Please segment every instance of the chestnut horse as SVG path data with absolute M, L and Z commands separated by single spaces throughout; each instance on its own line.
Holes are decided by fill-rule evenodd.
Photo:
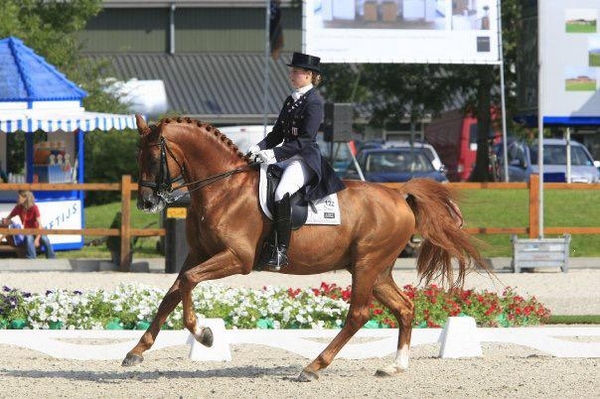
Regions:
M 420 233 L 423 240 L 417 263 L 418 275 L 428 283 L 435 278 L 441 278 L 444 284 L 455 287 L 462 286 L 466 272 L 484 263 L 469 237 L 460 227 L 462 221 L 449 186 L 426 179 L 414 179 L 397 189 L 378 184 L 356 181 L 346 181 L 346 188 L 338 193 L 341 210 L 341 226 L 306 225 L 292 233 L 289 251 L 290 264 L 278 273 L 302 275 L 345 269 L 352 274 L 352 285 L 350 307 L 343 327 L 322 353 L 300 372 L 299 381 L 317 380 L 319 370 L 326 368 L 342 348 L 368 320 L 370 303 L 374 297 L 391 311 L 400 326 L 396 357 L 392 364 L 378 371 L 377 375 L 395 375 L 407 369 L 412 327 L 415 311 L 412 301 L 394 282 L 392 272 L 395 260 L 413 234 Z M 174 183 L 182 178 L 190 193 L 191 202 L 186 221 L 186 233 L 190 251 L 176 280 L 163 299 L 151 324 L 138 343 L 127 355 L 122 364 L 128 366 L 143 362 L 143 353 L 152 346 L 165 320 L 181 300 L 185 327 L 205 346 L 212 346 L 212 331 L 198 325 L 192 302 L 192 290 L 201 281 L 221 279 L 230 275 L 251 273 L 258 259 L 260 248 L 271 226 L 271 221 L 261 212 L 258 196 L 259 173 L 252 162 L 224 135 L 211 125 L 187 118 L 165 119 L 149 126 L 138 114 L 137 125 L 141 137 L 138 156 L 139 176 L 138 209 L 157 213 L 169 202 Z M 453 276 L 453 258 L 457 261 L 457 278 Z

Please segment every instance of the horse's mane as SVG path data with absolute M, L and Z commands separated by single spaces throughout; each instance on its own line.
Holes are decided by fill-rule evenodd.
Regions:
M 163 127 L 170 124 L 189 124 L 197 126 L 200 130 L 205 132 L 208 136 L 212 135 L 216 140 L 222 144 L 227 151 L 231 152 L 236 156 L 244 160 L 248 163 L 252 162 L 247 156 L 241 152 L 236 144 L 217 128 L 209 123 L 187 117 L 167 118 L 160 119 L 158 125 L 153 124 L 149 125 L 152 130 L 158 129 L 162 130 Z

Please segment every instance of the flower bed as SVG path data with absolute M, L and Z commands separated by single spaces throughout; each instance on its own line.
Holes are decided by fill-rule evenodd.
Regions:
M 146 329 L 166 291 L 147 286 L 135 284 L 122 284 L 113 291 L 93 290 L 87 292 L 59 290 L 48 291 L 44 294 L 32 294 L 4 286 L 0 295 L 0 328 L 63 329 Z M 194 307 L 199 317 L 224 319 L 227 328 L 249 329 L 258 328 L 289 329 L 320 329 L 341 327 L 349 307 L 350 287 L 343 288 L 333 284 L 322 283 L 320 287 L 309 289 L 289 289 L 269 286 L 260 290 L 244 288 L 232 288 L 210 283 L 202 283 L 193 292 Z M 549 319 L 550 311 L 533 297 L 526 299 L 516 294 L 512 288 L 507 287 L 501 296 L 487 291 L 462 290 L 447 292 L 435 285 L 419 288 L 407 284 L 403 292 L 414 301 L 416 314 L 414 327 L 442 327 L 449 316 L 473 316 L 479 326 L 491 327 L 495 326 L 510 327 L 542 324 Z M 384 328 L 397 327 L 396 320 L 388 310 L 374 300 L 370 308 L 370 319 L 365 328 Z M 181 304 L 167 319 L 163 329 L 183 329 Z

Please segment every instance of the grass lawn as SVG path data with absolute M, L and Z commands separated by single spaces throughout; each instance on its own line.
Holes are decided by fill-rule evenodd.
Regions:
M 83 249 L 70 251 L 61 251 L 57 252 L 57 258 L 68 258 L 75 259 L 88 258 L 99 259 L 110 258 L 110 253 L 107 248 L 104 237 L 85 236 L 84 239 L 85 244 Z M 110 228 L 111 224 L 117 213 L 121 208 L 121 202 L 117 202 L 103 205 L 86 207 L 84 210 L 85 219 L 87 228 Z M 155 214 L 145 213 L 138 210 L 135 203 L 136 201 L 132 199 L 131 206 L 131 223 L 133 228 L 159 228 L 162 214 Z M 157 251 L 157 244 L 160 237 L 140 237 L 134 239 L 134 258 L 143 258 L 162 257 L 163 255 Z
M 528 190 L 516 190 L 486 189 L 484 190 L 462 190 L 462 196 L 461 207 L 467 226 L 474 227 L 526 227 L 528 223 Z M 544 193 L 544 227 L 591 227 L 598 226 L 600 219 L 600 207 L 594 205 L 600 203 L 600 191 L 586 191 L 552 190 L 546 189 Z M 600 256 L 600 235 L 572 235 L 570 246 L 570 257 L 595 257 Z M 512 257 L 511 235 L 497 235 L 485 234 L 477 237 L 485 243 L 483 253 L 489 257 Z
M 595 33 L 596 31 L 596 21 L 591 21 L 589 22 L 584 24 L 572 23 L 567 23 L 566 26 L 566 33 Z
M 597 82 L 594 81 L 590 82 L 566 82 L 565 86 L 565 90 L 568 91 L 595 91 L 596 89 L 596 83 Z

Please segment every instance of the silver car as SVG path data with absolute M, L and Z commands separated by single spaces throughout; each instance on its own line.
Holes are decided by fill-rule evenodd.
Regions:
M 509 181 L 514 182 L 529 181 L 530 173 L 539 174 L 538 157 L 538 145 L 536 140 L 530 144 L 524 141 L 514 141 L 507 146 Z M 567 174 L 567 152 L 566 139 L 544 139 L 544 181 L 552 182 L 566 182 Z M 585 146 L 578 142 L 571 140 L 571 159 L 570 182 L 577 183 L 598 183 L 600 179 L 599 172 L 594 163 L 594 159 Z M 502 160 L 502 152 L 498 151 L 498 158 L 500 162 L 500 171 L 503 179 L 504 170 Z M 495 146 L 500 151 L 501 146 Z

